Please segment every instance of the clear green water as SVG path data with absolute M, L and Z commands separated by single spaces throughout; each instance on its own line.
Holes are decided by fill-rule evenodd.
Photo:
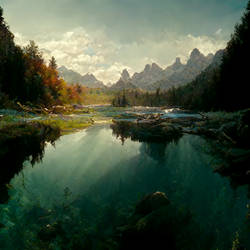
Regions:
M 192 220 L 190 244 L 196 242 L 191 249 L 231 249 L 237 231 L 240 236 L 240 241 L 250 250 L 246 220 L 248 209 L 247 187 L 241 187 L 235 190 L 231 188 L 229 180 L 214 173 L 212 168 L 216 161 L 213 157 L 206 153 L 208 146 L 204 140 L 196 136 L 185 135 L 176 143 L 164 144 L 140 143 L 127 139 L 124 144 L 114 135 L 108 125 L 104 126 L 95 126 L 81 132 L 61 137 L 54 146 L 47 145 L 43 161 L 32 166 L 27 161 L 23 170 L 11 180 L 10 198 L 7 204 L 0 205 L 0 223 L 4 225 L 0 230 L 0 249 L 75 249 L 72 242 L 87 241 L 90 237 L 92 241 L 101 242 L 112 236 L 115 227 L 125 224 L 127 219 L 132 212 L 135 204 L 146 194 L 157 191 L 164 191 L 175 208 L 191 212 Z M 42 227 L 55 224 L 60 224 L 60 229 L 55 237 L 48 242 L 39 236 Z M 99 244 L 96 244 L 88 249 L 98 249 Z

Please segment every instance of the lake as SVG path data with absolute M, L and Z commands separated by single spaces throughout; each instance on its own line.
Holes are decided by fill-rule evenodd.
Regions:
M 80 132 L 63 136 L 53 145 L 46 145 L 43 160 L 32 165 L 29 161 L 24 162 L 24 168 L 11 179 L 9 186 L 9 199 L 7 203 L 0 205 L 0 249 L 110 249 L 116 245 L 113 235 L 116 227 L 126 224 L 128 217 L 133 213 L 135 205 L 147 194 L 158 191 L 165 192 L 173 207 L 190 215 L 189 225 L 183 235 L 188 235 L 184 249 L 231 249 L 234 240 L 239 238 L 241 243 L 250 250 L 249 227 L 246 218 L 248 211 L 249 202 L 247 185 L 232 189 L 229 179 L 212 172 L 218 160 L 210 152 L 208 142 L 196 135 L 185 135 L 177 140 L 166 143 L 154 143 L 133 141 L 129 138 L 122 142 L 109 125 L 96 125 Z

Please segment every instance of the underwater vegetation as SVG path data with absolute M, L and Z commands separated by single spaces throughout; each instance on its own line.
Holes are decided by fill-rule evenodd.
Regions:
M 78 133 L 63 136 L 56 144 L 56 148 L 50 147 L 44 156 L 45 140 L 53 143 L 53 133 L 54 125 L 32 122 L 28 125 L 34 128 L 31 138 L 44 134 L 42 141 L 33 139 L 29 142 L 39 142 L 38 154 L 31 155 L 35 147 L 28 144 L 24 154 L 19 147 L 11 149 L 23 154 L 19 161 L 20 172 L 15 172 L 6 179 L 5 183 L 10 183 L 7 190 L 5 184 L 5 203 L 8 199 L 7 192 L 11 196 L 8 202 L 0 207 L 0 245 L 5 249 L 70 249 L 109 250 L 132 249 L 136 245 L 138 249 L 149 246 L 158 250 L 164 242 L 164 249 L 230 249 L 234 246 L 249 246 L 248 214 L 249 210 L 245 186 L 231 190 L 228 180 L 213 172 L 212 166 L 218 161 L 217 156 L 209 151 L 211 140 L 220 147 L 220 143 L 216 139 L 185 133 L 175 124 L 163 122 L 162 126 L 158 126 L 158 121 L 147 123 L 131 121 L 131 115 L 126 122 L 124 117 L 111 125 L 97 125 Z M 24 136 L 27 145 L 30 129 L 26 132 L 24 123 L 15 129 L 1 132 L 6 141 Z M 149 206 L 152 197 L 159 197 L 160 205 Z M 29 164 L 23 169 L 25 159 L 35 163 L 34 169 Z M 46 157 L 50 158 L 44 163 Z M 38 163 L 42 158 L 42 163 Z

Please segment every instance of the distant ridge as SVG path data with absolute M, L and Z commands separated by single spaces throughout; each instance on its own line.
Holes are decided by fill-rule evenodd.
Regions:
M 131 77 L 127 69 L 125 69 L 122 71 L 120 79 L 116 83 L 106 86 L 93 75 L 94 74 L 89 73 L 82 75 L 78 73 L 63 66 L 58 69 L 61 77 L 67 82 L 72 84 L 77 83 L 90 88 L 108 88 L 112 90 L 134 89 L 137 88 L 154 91 L 158 88 L 165 89 L 165 90 L 170 88 L 173 86 L 178 86 L 183 85 L 192 81 L 213 62 L 214 55 L 210 53 L 206 56 L 200 52 L 196 47 L 191 52 L 188 60 L 186 64 L 181 63 L 181 58 L 177 57 L 174 63 L 164 69 L 155 63 L 145 65 L 144 70 L 138 73 L 134 73 Z
M 155 90 L 158 88 L 167 89 L 173 86 L 177 86 L 185 84 L 193 80 L 205 69 L 212 63 L 214 56 L 212 53 L 207 56 L 203 55 L 196 47 L 190 54 L 190 56 L 186 64 L 182 64 L 181 60 L 178 56 L 173 64 L 164 69 L 159 66 L 155 63 L 147 64 L 142 72 L 138 73 L 134 73 L 132 77 L 131 77 L 126 69 L 123 70 L 120 80 L 114 84 L 113 84 L 111 88 L 119 89 L 138 88 L 145 90 Z
M 109 88 L 112 90 L 123 90 L 132 89 L 136 89 L 136 86 L 131 83 L 131 78 L 129 72 L 128 73 L 127 69 L 124 69 L 119 80 Z
M 59 74 L 67 83 L 71 84 L 75 84 L 77 83 L 90 88 L 105 88 L 105 85 L 100 81 L 92 74 L 88 73 L 84 75 L 82 75 L 72 70 L 68 69 L 64 66 L 60 66 L 62 67 L 58 68 Z
M 178 70 L 173 70 L 174 72 L 169 76 L 157 82 L 156 82 L 150 86 L 149 85 L 150 89 L 157 89 L 155 88 L 167 89 L 173 86 L 178 86 L 183 85 L 192 81 L 204 70 L 212 63 L 214 56 L 213 54 L 209 54 L 208 56 L 203 55 L 198 49 L 194 49 L 191 53 L 189 58 L 186 64 L 183 64 L 176 69 Z M 169 68 L 173 68 L 174 65 L 169 66 L 165 71 L 169 70 Z

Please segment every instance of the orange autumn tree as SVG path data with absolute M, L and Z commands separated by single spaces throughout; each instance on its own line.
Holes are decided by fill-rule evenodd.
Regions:
M 49 63 L 49 66 L 43 65 L 42 76 L 43 78 L 43 82 L 46 88 L 45 98 L 47 103 L 57 104 L 62 104 L 61 95 L 61 93 L 62 89 L 66 87 L 62 79 L 60 79 L 57 69 L 57 66 L 56 61 L 54 57 L 52 57 Z
M 64 102 L 69 103 L 82 103 L 83 99 L 83 94 L 82 96 L 83 91 L 81 86 L 78 84 L 74 84 L 76 85 L 66 85 L 65 91 L 64 95 L 61 96 L 64 97 Z
M 82 94 L 82 89 L 80 85 L 69 85 L 62 79 L 61 79 L 57 70 L 57 64 L 55 58 L 53 57 L 50 59 L 48 67 L 44 61 L 42 55 L 38 48 L 33 41 L 30 41 L 30 44 L 24 48 L 24 57 L 26 64 L 26 70 L 25 75 L 27 83 L 29 87 L 28 95 L 36 97 L 31 102 L 35 103 L 44 104 L 45 106 L 56 105 L 60 105 L 66 103 L 79 103 L 82 101 L 81 92 Z
M 45 74 L 44 79 L 44 83 L 47 88 L 48 92 L 46 95 L 48 102 L 54 102 L 54 104 L 61 104 L 68 103 L 66 104 L 75 103 L 81 103 L 82 101 L 81 92 L 82 94 L 82 88 L 79 84 L 73 85 L 69 85 L 61 78 L 59 76 L 57 69 L 57 65 L 56 61 L 54 57 L 52 57 L 47 68 L 46 65 L 44 71 Z
M 35 42 L 31 40 L 28 45 L 23 48 L 16 45 L 14 41 L 14 36 L 9 29 L 9 28 L 3 17 L 3 10 L 0 6 L 0 107 L 4 107 L 5 103 L 7 103 L 10 99 L 13 103 L 18 102 L 34 105 L 41 105 L 48 106 L 67 103 L 79 103 L 82 99 L 82 87 L 77 85 L 67 85 L 59 76 L 56 61 L 53 56 L 47 66 L 41 52 Z

